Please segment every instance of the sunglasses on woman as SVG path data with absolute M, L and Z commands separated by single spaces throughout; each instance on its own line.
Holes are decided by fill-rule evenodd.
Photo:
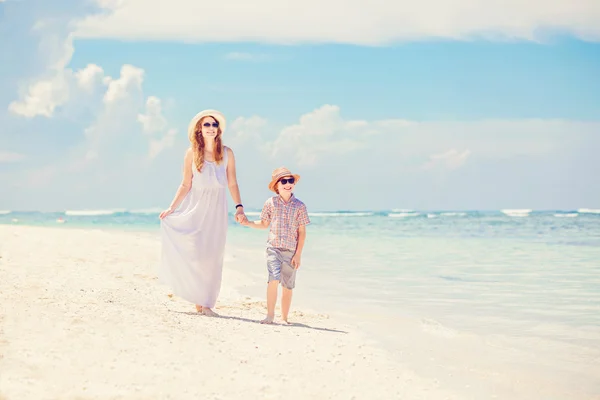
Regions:
M 289 178 L 284 178 L 279 180 L 283 185 L 290 184 L 294 184 L 295 180 L 295 178 L 293 177 Z
M 211 127 L 211 126 L 215 128 L 216 128 L 220 125 L 216 122 L 210 123 L 208 122 L 203 123 L 203 126 L 206 127 Z

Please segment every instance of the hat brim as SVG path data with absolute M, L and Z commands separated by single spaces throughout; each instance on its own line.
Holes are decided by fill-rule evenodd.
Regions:
M 287 176 L 291 176 L 294 177 L 295 181 L 295 184 L 299 182 L 300 178 L 300 175 L 296 174 L 285 174 L 280 176 L 279 176 L 274 179 L 270 182 L 268 186 L 269 190 L 270 190 L 276 193 L 275 188 L 279 180 Z
M 193 138 L 198 121 L 207 116 L 210 116 L 217 120 L 222 134 L 225 132 L 226 126 L 226 119 L 222 113 L 216 110 L 203 110 L 194 116 L 190 122 L 188 126 L 188 137 L 191 142 Z

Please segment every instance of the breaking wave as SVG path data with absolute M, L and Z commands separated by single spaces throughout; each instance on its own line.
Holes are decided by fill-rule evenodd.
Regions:
M 501 210 L 501 212 L 508 216 L 515 217 L 524 217 L 529 216 L 529 214 L 533 211 L 530 209 L 505 209 Z
M 113 215 L 122 212 L 126 211 L 124 210 L 67 210 L 66 212 L 65 210 L 65 215 L 72 216 L 100 216 Z

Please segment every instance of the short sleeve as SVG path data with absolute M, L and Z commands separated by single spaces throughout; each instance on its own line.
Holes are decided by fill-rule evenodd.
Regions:
M 260 217 L 260 219 L 267 222 L 268 223 L 270 223 L 272 219 L 273 209 L 273 204 L 271 199 L 268 199 L 263 206 Z
M 299 209 L 298 214 L 298 222 L 299 226 L 302 226 L 310 224 L 310 218 L 309 218 L 306 206 L 302 204 Z

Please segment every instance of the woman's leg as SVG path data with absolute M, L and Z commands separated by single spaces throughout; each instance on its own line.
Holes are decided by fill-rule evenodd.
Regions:
M 218 316 L 218 314 L 216 313 L 211 309 L 207 307 L 202 307 L 202 314 L 207 316 L 214 317 Z

